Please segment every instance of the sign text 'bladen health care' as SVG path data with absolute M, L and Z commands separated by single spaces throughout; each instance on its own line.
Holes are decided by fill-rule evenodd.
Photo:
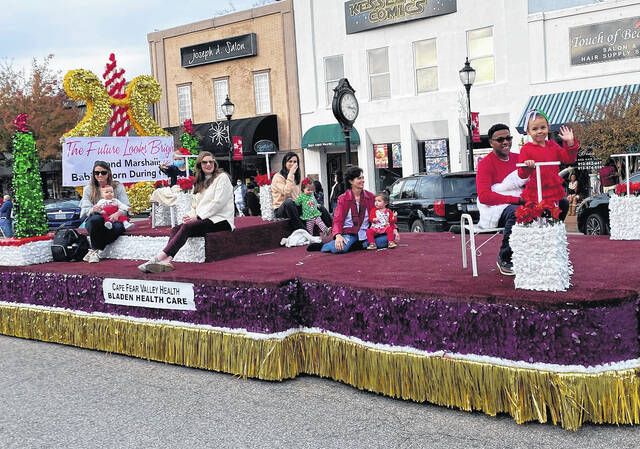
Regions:
M 193 284 L 189 283 L 185 283 L 145 280 L 104 278 L 103 283 L 103 292 L 105 303 L 137 307 L 142 307 L 177 310 L 196 310 L 194 299 L 194 291 Z

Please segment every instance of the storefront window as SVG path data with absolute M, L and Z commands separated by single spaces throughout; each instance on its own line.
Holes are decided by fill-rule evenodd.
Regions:
M 374 154 L 375 173 L 376 181 L 376 190 L 381 191 L 386 189 L 397 179 L 402 177 L 402 160 L 401 147 L 400 143 L 391 143 L 387 144 L 377 144 L 373 146 Z
M 421 150 L 422 156 L 420 162 L 420 168 L 421 172 L 432 173 L 445 173 L 450 171 L 450 164 L 448 139 L 434 139 L 421 142 Z
M 192 118 L 191 88 L 190 84 L 186 85 L 182 85 L 177 87 L 178 100 L 178 118 L 179 124 L 183 124 L 186 119 Z
M 467 32 L 468 46 L 468 52 L 469 62 L 476 71 L 476 76 L 475 83 L 478 84 L 493 82 L 495 78 L 494 59 L 493 30 L 492 26 Z
M 326 105 L 331 105 L 333 99 L 334 93 L 333 89 L 336 87 L 340 79 L 344 77 L 344 73 L 343 56 L 341 55 L 326 57 L 324 61 L 326 94 Z
M 271 113 L 270 84 L 270 79 L 269 72 L 254 73 L 254 89 L 256 109 L 256 115 Z
M 218 79 L 214 80 L 214 99 L 216 107 L 216 120 L 223 120 L 226 118 L 222 110 L 221 106 L 224 102 L 229 93 L 228 82 L 228 78 Z
M 367 52 L 368 58 L 369 86 L 370 90 L 370 99 L 373 100 L 377 99 L 390 98 L 391 94 L 388 49 L 386 48 L 381 48 L 379 49 L 370 50 Z
M 438 90 L 437 52 L 435 39 L 428 40 L 420 41 L 414 43 L 414 61 L 416 84 L 416 89 L 418 93 Z

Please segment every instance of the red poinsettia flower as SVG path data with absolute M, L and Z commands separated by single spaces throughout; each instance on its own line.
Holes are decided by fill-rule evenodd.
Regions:
M 274 171 L 269 175 L 271 176 L 267 176 L 267 174 L 262 175 L 258 175 L 254 177 L 254 181 L 260 186 L 270 185 L 274 175 L 278 172 Z
M 181 154 L 186 155 L 190 155 L 192 154 L 189 149 L 182 147 L 181 146 L 178 150 Z
M 155 189 L 169 186 L 169 182 L 166 180 L 159 180 L 154 183 L 154 187 Z
M 186 191 L 190 190 L 193 186 L 193 185 L 195 178 L 191 176 L 187 178 L 183 177 L 184 178 L 179 178 L 178 177 L 177 184 L 181 189 Z
M 186 119 L 184 122 L 184 124 L 185 132 L 192 135 L 194 134 L 194 132 L 191 119 Z

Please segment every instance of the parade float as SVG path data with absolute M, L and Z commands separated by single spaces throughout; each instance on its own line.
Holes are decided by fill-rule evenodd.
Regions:
M 638 338 L 639 285 L 635 260 L 640 242 L 618 242 L 586 236 L 570 236 L 568 240 L 575 243 L 572 289 L 556 292 L 515 289 L 511 279 L 497 274 L 494 263 L 480 262 L 478 277 L 469 276 L 460 269 L 458 237 L 443 233 L 402 234 L 402 246 L 394 251 L 354 252 L 339 256 L 279 246 L 280 239 L 291 231 L 286 220 L 264 221 L 258 216 L 236 219 L 236 230 L 207 234 L 198 256 L 206 263 L 178 263 L 171 273 L 142 275 L 136 268 L 155 238 L 167 238 L 169 229 L 136 223 L 135 229 L 123 237 L 140 238 L 140 244 L 128 242 L 117 263 L 56 262 L 20 267 L 0 267 L 0 334 L 59 343 L 264 380 L 283 381 L 305 373 L 329 378 L 365 390 L 398 398 L 490 414 L 509 413 L 518 424 L 529 421 L 550 422 L 574 431 L 585 423 L 640 424 L 640 342 Z M 151 77 L 137 77 L 126 89 L 125 98 L 112 98 L 89 71 L 74 71 L 64 79 L 66 86 L 87 102 L 90 120 L 84 118 L 75 132 L 78 137 L 101 132 L 96 123 L 107 123 L 112 105 L 125 106 L 134 127 L 157 133 L 161 130 L 133 111 L 146 109 L 145 102 L 157 99 L 159 86 Z M 498 241 L 485 245 L 487 254 L 498 254 Z M 610 260 L 615 271 L 603 269 L 603 261 Z M 554 239 L 566 243 L 566 235 Z

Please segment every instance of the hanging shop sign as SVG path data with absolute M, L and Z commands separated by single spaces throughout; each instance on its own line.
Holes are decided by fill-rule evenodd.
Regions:
M 373 0 L 350 0 L 345 3 L 346 34 L 351 34 L 398 23 L 453 13 L 457 11 L 456 0 Z
M 254 144 L 254 149 L 258 154 L 271 153 L 275 153 L 277 152 L 277 148 L 275 144 L 275 143 L 270 140 L 262 139 L 264 140 L 260 140 Z
M 181 67 L 188 68 L 235 59 L 254 56 L 257 56 L 257 38 L 255 33 L 251 33 L 214 41 L 193 46 L 184 47 L 180 49 L 181 57 Z
M 581 65 L 613 61 L 640 57 L 640 17 L 633 17 L 624 19 L 569 28 L 571 65 Z

